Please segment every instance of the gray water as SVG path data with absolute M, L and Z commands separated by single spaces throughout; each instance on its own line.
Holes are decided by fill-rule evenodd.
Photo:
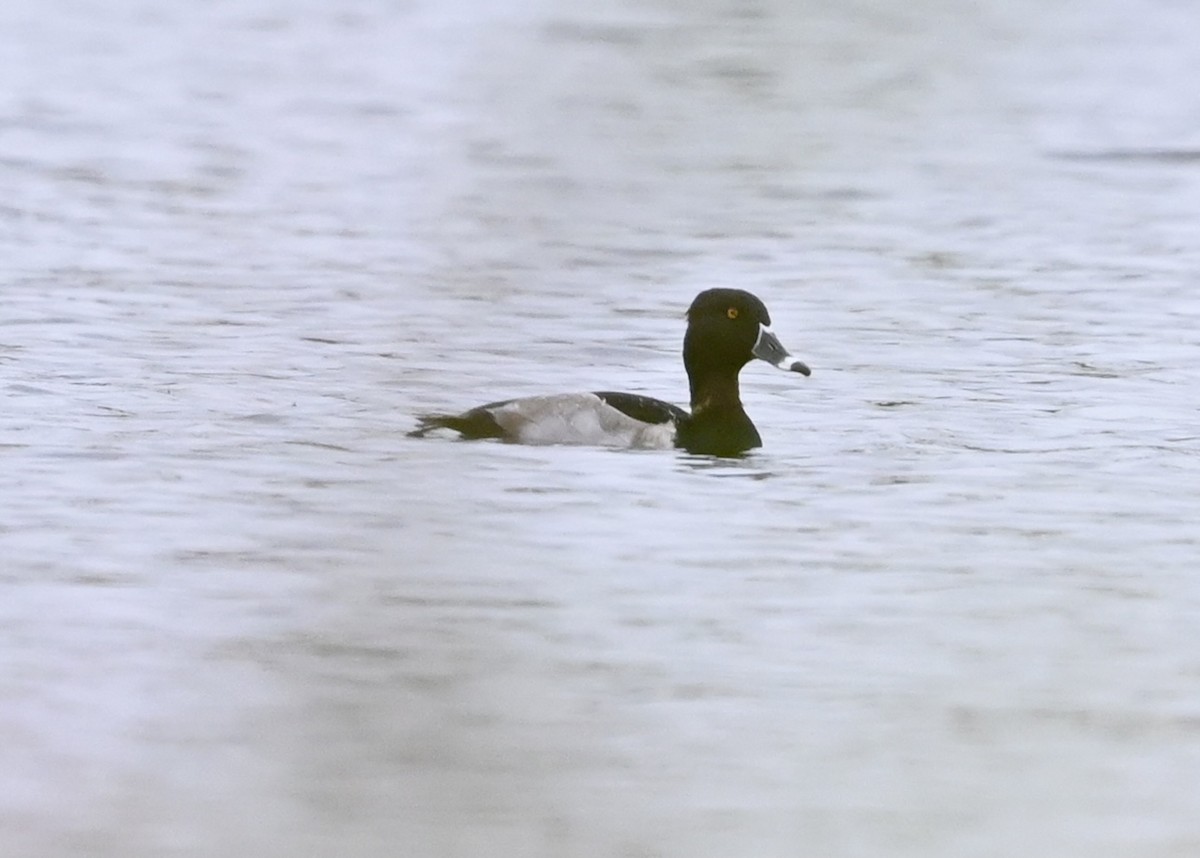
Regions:
M 0 6 L 0 452 L 0 852 L 15 856 L 1013 856 L 1192 856 L 1200 853 L 1200 293 L 1200 20 L 1188 3 L 840 0 L 515 2 L 8 0 Z M 684 402 L 681 314 L 696 291 L 716 284 L 751 289 L 769 305 L 779 337 L 815 370 L 810 380 L 748 366 L 742 392 L 765 446 L 745 459 L 405 438 L 417 414 L 522 394 L 619 388 Z

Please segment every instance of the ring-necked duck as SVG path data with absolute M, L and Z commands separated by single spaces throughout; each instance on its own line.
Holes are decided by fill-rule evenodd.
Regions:
M 650 448 L 679 447 L 696 454 L 734 456 L 761 445 L 761 438 L 743 408 L 739 394 L 739 370 L 752 359 L 758 358 L 780 369 L 810 375 L 810 368 L 790 355 L 770 329 L 770 316 L 763 302 L 744 290 L 717 288 L 700 292 L 689 308 L 683 350 L 684 365 L 689 379 L 691 413 L 664 401 L 631 393 L 605 392 L 534 396 L 485 404 L 458 415 L 425 415 L 410 436 L 418 438 L 437 428 L 456 430 L 466 439 L 495 438 L 526 444 L 582 444 Z

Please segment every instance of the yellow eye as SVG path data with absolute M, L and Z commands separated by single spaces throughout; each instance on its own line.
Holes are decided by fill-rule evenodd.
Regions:
M 727 311 L 727 316 L 729 319 L 734 320 L 738 318 L 739 312 L 736 307 L 730 307 Z

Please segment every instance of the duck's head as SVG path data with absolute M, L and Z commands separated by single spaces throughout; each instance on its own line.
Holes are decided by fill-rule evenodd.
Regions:
M 702 292 L 694 299 L 687 313 L 688 326 L 684 342 L 684 364 L 694 383 L 700 375 L 736 376 L 742 367 L 752 359 L 760 359 L 780 369 L 808 376 L 812 373 L 806 364 L 793 358 L 770 329 L 770 317 L 767 308 L 756 296 L 743 290 L 727 288 L 714 288 Z

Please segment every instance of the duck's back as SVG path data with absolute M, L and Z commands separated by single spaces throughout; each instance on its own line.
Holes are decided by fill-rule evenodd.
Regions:
M 422 419 L 421 425 L 412 435 L 423 435 L 439 427 L 458 431 L 465 439 L 496 438 L 524 444 L 571 444 L 662 449 L 674 447 L 677 422 L 687 419 L 687 412 L 669 403 L 635 394 L 611 392 L 534 396 L 489 403 L 458 415 L 431 415 Z

